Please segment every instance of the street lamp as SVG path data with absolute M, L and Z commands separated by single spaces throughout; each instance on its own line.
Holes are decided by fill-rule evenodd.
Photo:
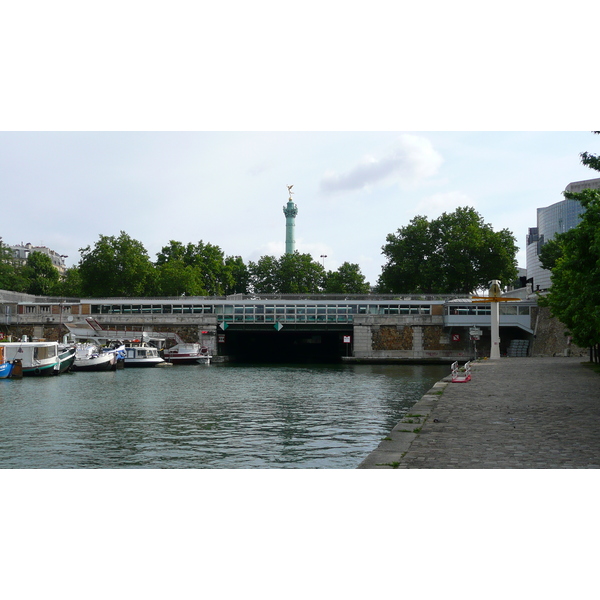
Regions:
M 321 259 L 322 259 L 323 267 L 325 270 L 324 263 L 325 262 L 324 259 L 328 257 L 326 256 L 328 255 L 320 255 Z

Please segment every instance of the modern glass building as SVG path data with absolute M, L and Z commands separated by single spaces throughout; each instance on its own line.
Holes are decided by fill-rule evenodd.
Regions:
M 577 226 L 584 211 L 583 206 L 576 200 L 567 199 L 545 207 L 537 209 L 537 227 L 530 228 L 526 240 L 527 279 L 531 282 L 533 291 L 549 289 L 551 282 L 551 273 L 541 267 L 539 254 L 544 243 L 553 239 L 556 234 L 565 232 Z M 579 192 L 585 189 L 600 189 L 600 178 L 570 183 L 564 190 L 570 192 Z

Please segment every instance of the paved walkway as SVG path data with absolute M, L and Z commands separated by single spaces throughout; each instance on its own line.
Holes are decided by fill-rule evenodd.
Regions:
M 465 383 L 438 382 L 411 410 L 380 445 L 360 464 L 358 468 L 428 468 L 433 469 L 456 468 L 482 469 L 503 468 L 551 469 L 564 468 L 600 468 L 600 376 L 582 364 L 583 358 L 505 358 L 473 364 L 472 381 Z

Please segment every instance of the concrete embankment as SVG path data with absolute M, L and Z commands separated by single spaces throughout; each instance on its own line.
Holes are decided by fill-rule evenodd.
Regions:
M 434 385 L 380 444 L 358 467 L 363 469 L 424 468 L 600 468 L 600 436 L 597 431 L 600 420 L 600 375 L 583 365 L 581 358 L 552 357 L 510 358 L 474 363 L 471 382 L 452 384 L 450 376 Z

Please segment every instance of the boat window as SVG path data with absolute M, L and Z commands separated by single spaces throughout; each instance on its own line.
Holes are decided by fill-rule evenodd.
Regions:
M 42 360 L 54 357 L 56 354 L 57 346 L 52 345 L 50 346 L 38 346 L 34 347 L 34 358 L 38 360 Z

